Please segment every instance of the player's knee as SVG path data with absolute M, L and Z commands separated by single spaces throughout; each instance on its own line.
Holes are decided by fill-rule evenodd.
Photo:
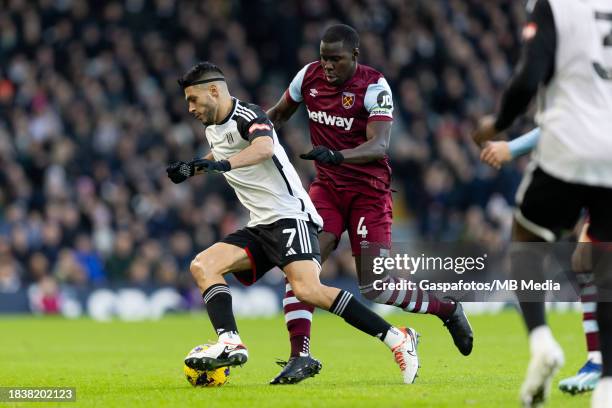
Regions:
M 211 278 L 220 274 L 220 270 L 216 267 L 215 263 L 207 253 L 208 252 L 204 251 L 196 256 L 192 261 L 190 265 L 190 271 L 192 275 L 197 282 L 205 281 Z
M 197 281 L 204 279 L 204 270 L 202 262 L 198 255 L 192 261 L 190 265 L 190 271 L 194 279 Z

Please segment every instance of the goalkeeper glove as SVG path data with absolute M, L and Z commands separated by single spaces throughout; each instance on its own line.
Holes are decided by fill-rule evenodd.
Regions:
M 335 151 L 323 146 L 316 146 L 309 152 L 305 154 L 301 154 L 300 158 L 307 160 L 314 160 L 320 163 L 324 164 L 328 164 L 339 165 L 344 161 L 344 157 L 340 151 Z

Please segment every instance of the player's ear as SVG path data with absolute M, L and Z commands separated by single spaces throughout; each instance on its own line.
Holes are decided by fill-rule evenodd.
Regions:
M 355 60 L 356 62 L 358 55 L 359 57 L 359 48 L 354 48 L 353 50 L 352 57 L 353 55 L 353 60 Z
M 209 86 L 209 92 L 211 96 L 215 97 L 215 98 L 219 96 L 219 89 L 217 85 L 213 84 Z

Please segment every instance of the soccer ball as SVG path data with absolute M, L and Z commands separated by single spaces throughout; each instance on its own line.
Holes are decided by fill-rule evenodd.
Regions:
M 203 371 L 191 368 L 184 364 L 183 370 L 187 380 L 193 387 L 209 387 L 222 386 L 229 380 L 230 372 L 230 367 L 221 367 L 215 370 Z M 195 353 L 200 352 L 210 347 L 208 344 L 204 344 L 195 347 L 188 353 L 187 357 L 188 357 Z

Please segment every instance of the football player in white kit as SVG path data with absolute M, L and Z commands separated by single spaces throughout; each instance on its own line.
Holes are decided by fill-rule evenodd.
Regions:
M 612 4 L 610 0 L 536 0 L 529 3 L 531 14 L 523 30 L 524 47 L 515 73 L 503 96 L 498 117 L 484 117 L 472 138 L 481 145 L 509 127 L 517 117 L 523 113 L 534 96 L 538 96 L 536 121 L 541 129 L 541 137 L 535 152 L 533 165 L 526 173 L 517 193 L 517 209 L 514 220 L 513 239 L 522 242 L 555 241 L 562 230 L 572 228 L 580 216 L 583 206 L 590 214 L 588 234 L 600 258 L 593 270 L 598 293 L 597 312 L 603 364 L 602 377 L 592 397 L 593 407 L 612 407 L 612 304 L 602 296 L 612 288 L 612 272 L 610 262 L 610 246 L 594 244 L 612 241 Z M 521 400 L 525 406 L 535 406 L 546 400 L 554 374 L 564 363 L 564 354 L 546 324 L 543 303 L 521 301 L 520 305 L 529 334 L 531 357 L 525 380 L 521 389 Z M 530 271 L 520 270 L 522 264 L 532 268 L 543 267 L 541 261 L 528 245 L 512 254 L 512 271 L 516 276 Z
M 572 232 L 577 238 L 578 243 L 572 256 L 571 267 L 576 274 L 582 310 L 583 326 L 587 349 L 587 361 L 578 371 L 576 375 L 565 378 L 559 382 L 559 389 L 570 394 L 576 394 L 594 390 L 601 376 L 602 362 L 599 338 L 599 330 L 595 316 L 597 295 L 591 270 L 591 242 L 588 236 L 588 214 L 585 214 L 576 226 Z M 484 162 L 497 169 L 516 158 L 529 153 L 536 148 L 540 135 L 540 128 L 535 128 L 529 132 L 510 141 L 495 141 L 487 142 L 486 146 L 482 149 L 480 159 Z
M 266 114 L 259 106 L 243 102 L 231 96 L 221 69 L 209 62 L 202 62 L 191 68 L 179 81 L 184 92 L 190 113 L 206 126 L 205 132 L 211 151 L 205 158 L 171 163 L 167 169 L 168 177 L 175 183 L 180 183 L 197 174 L 208 173 L 222 173 L 242 204 L 250 211 L 250 220 L 247 226 L 231 234 L 197 255 L 191 264 L 190 270 L 202 293 L 209 317 L 218 337 L 218 342 L 207 349 L 188 356 L 184 363 L 193 369 L 204 370 L 244 364 L 248 358 L 248 352 L 239 335 L 232 309 L 231 292 L 224 278 L 224 274 L 251 270 L 253 275 L 263 274 L 276 265 L 283 270 L 298 300 L 329 311 L 341 317 L 352 326 L 379 339 L 389 347 L 402 373 L 404 383 L 410 384 L 414 381 L 419 367 L 416 351 L 417 335 L 413 329 L 394 327 L 357 300 L 349 292 L 321 284 L 319 279 L 320 265 L 320 250 L 317 234 L 323 223 L 279 141 L 273 126 Z

